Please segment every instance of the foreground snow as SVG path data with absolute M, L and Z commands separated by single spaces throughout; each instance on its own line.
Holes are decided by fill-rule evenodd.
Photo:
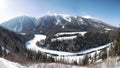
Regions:
M 34 64 L 29 67 L 30 68 L 88 68 L 86 67 L 80 66 L 70 65 L 58 63 L 40 63 L 38 64 Z
M 0 58 L 0 68 L 28 68 L 25 66 L 23 66 L 18 63 L 12 62 L 5 59 L 4 58 Z
M 119 58 L 120 58 L 120 57 L 115 58 L 109 58 L 103 62 L 99 63 L 96 63 L 88 66 L 88 68 L 120 68 L 120 61 L 118 61 L 117 58 Z
M 87 66 L 80 66 L 72 65 L 57 63 L 43 63 L 31 64 L 27 64 L 27 66 L 25 66 L 21 65 L 21 64 L 6 60 L 7 59 L 1 58 L 0 59 L 0 68 L 120 68 L 120 61 L 117 61 L 117 58 L 110 58 L 103 62 L 99 63 L 92 64 Z
M 29 64 L 26 66 L 21 65 L 18 63 L 14 63 L 16 62 L 9 61 L 3 58 L 0 58 L 0 68 L 87 68 L 85 67 L 81 67 L 73 65 L 70 65 L 58 63 L 43 63 L 33 64 Z

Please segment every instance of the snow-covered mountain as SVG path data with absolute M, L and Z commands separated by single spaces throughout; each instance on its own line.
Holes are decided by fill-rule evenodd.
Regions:
M 27 33 L 31 32 L 36 33 L 40 33 L 44 34 L 51 33 L 61 32 L 66 31 L 64 32 L 69 31 L 73 31 L 71 32 L 80 31 L 86 31 L 91 30 L 96 28 L 100 29 L 109 28 L 107 29 L 111 29 L 115 28 L 111 26 L 107 24 L 106 24 L 103 22 L 94 18 L 90 17 L 89 18 L 87 17 L 74 16 L 70 15 L 60 14 L 48 14 L 50 15 L 45 15 L 41 17 L 37 18 L 25 16 L 15 17 L 17 18 L 12 19 L 1 24 L 1 26 L 5 27 L 13 31 L 23 33 Z
M 34 22 L 37 20 L 35 18 L 26 16 L 19 16 L 21 17 L 17 17 L 7 21 L 0 25 L 2 26 L 9 29 L 10 30 L 17 32 L 24 33 L 30 32 L 34 30 L 33 28 L 35 27 L 34 24 Z

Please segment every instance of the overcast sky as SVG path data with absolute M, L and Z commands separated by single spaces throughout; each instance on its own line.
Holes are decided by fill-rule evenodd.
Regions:
M 81 16 L 88 16 L 95 17 L 109 24 L 114 26 L 118 26 L 120 22 L 120 0 L 0 0 L 0 23 L 2 23 L 2 22 L 12 18 L 14 17 L 26 15 L 26 16 L 30 16 L 37 17 L 45 15 L 50 13 L 52 14 L 54 13 L 67 14 Z

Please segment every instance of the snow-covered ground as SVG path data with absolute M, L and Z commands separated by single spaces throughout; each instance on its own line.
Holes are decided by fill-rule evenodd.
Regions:
M 83 32 L 64 32 L 55 34 L 55 36 L 64 35 L 69 34 L 70 35 L 77 34 L 81 34 L 82 36 L 86 33 L 88 32 L 85 31 Z
M 78 66 L 72 65 L 70 65 L 58 63 L 45 63 L 31 64 L 27 64 L 27 66 L 24 66 L 18 63 L 12 62 L 13 61 L 9 61 L 3 58 L 0 58 L 0 68 L 87 68 L 85 67 Z
M 88 68 L 120 68 L 120 62 L 119 60 L 118 62 L 116 57 L 114 58 L 109 58 L 104 61 L 100 63 L 97 62 L 94 64 L 89 65 Z
M 107 31 L 113 30 L 114 29 L 107 28 L 103 28 Z
M 7 59 L 1 58 L 0 59 L 0 68 L 120 68 L 120 61 L 115 60 L 118 58 L 111 58 L 106 60 L 106 61 L 99 63 L 92 64 L 87 66 L 80 66 L 72 65 L 57 63 L 42 63 L 32 64 L 28 64 L 25 66 L 21 65 L 21 64 L 6 60 Z
M 0 58 L 0 68 L 28 68 L 25 66 L 23 66 L 18 63 L 12 62 L 5 59 L 4 58 Z
M 50 41 L 61 40 L 68 40 L 73 39 L 77 37 L 78 36 L 73 34 L 82 34 L 80 35 L 84 36 L 84 34 L 88 33 L 85 31 L 83 32 L 64 32 L 55 34 L 54 36 L 55 36 L 59 38 L 54 38 Z M 58 37 L 60 36 L 62 36 L 63 35 L 72 35 L 70 36 Z M 73 35 L 75 36 L 72 36 Z
M 58 63 L 41 63 L 39 64 L 34 64 L 29 67 L 30 68 L 86 68 L 88 67 L 80 66 L 70 65 Z
M 76 38 L 78 36 L 71 36 L 67 37 L 60 37 L 51 39 L 51 41 L 60 40 L 68 40 Z

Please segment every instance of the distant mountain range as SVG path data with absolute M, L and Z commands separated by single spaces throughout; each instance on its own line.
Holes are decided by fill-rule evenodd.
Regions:
M 86 17 L 74 16 L 62 14 L 49 14 L 51 15 L 46 15 L 38 18 L 26 16 L 22 16 L 14 18 L 3 23 L 0 25 L 10 30 L 20 33 L 37 33 L 46 34 L 51 33 L 64 32 L 68 31 L 67 32 L 84 31 L 88 31 L 94 29 L 114 29 L 115 27 L 109 25 L 97 19 L 90 17 Z

